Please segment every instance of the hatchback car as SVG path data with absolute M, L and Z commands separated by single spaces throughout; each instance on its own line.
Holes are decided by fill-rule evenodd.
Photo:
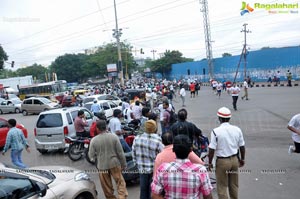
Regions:
M 15 99 L 7 100 L 2 101 L 0 104 L 0 114 L 7 113 L 20 113 L 22 109 L 21 108 L 22 101 L 16 98 Z
M 43 112 L 39 114 L 34 130 L 35 140 L 35 144 L 36 148 L 39 152 L 43 154 L 51 150 L 64 150 L 68 146 L 65 142 L 65 136 L 76 137 L 76 132 L 74 124 L 74 121 L 77 116 L 79 110 L 83 110 L 86 117 L 87 123 L 88 121 L 88 126 L 85 130 L 89 132 L 90 131 L 90 127 L 95 120 L 96 122 L 96 118 L 88 109 L 81 107 L 71 107 L 67 108 L 63 108 L 55 109 Z
M 112 101 L 119 106 L 122 106 L 122 100 L 119 98 L 115 96 L 107 94 L 100 94 L 96 95 L 92 95 L 87 97 L 83 100 L 83 104 L 90 103 L 88 102 L 92 102 L 96 99 L 97 101 L 108 100 Z
M 27 198 L 34 199 L 38 198 L 51 199 L 63 198 L 72 199 L 97 199 L 97 193 L 95 183 L 91 179 L 91 178 L 88 174 L 84 172 L 71 167 L 53 166 L 34 167 L 24 170 L 16 169 L 5 165 L 0 162 L 0 198 L 7 199 L 5 198 L 14 199 L 12 198 L 20 199 Z
M 6 120 L 2 118 L 0 118 L 0 148 L 4 146 L 6 141 L 6 139 L 9 129 L 7 120 Z M 28 137 L 28 133 L 26 128 L 21 124 L 17 124 L 16 127 L 22 130 L 23 133 L 26 139 Z
M 58 108 L 61 106 L 57 103 L 53 102 L 46 98 L 42 97 L 30 97 L 32 98 L 24 99 L 22 105 L 21 103 L 22 114 L 25 116 L 29 114 L 27 113 L 33 113 L 38 114 L 44 111 L 52 109 Z
M 101 101 L 96 102 L 100 105 L 101 109 L 105 111 L 105 115 L 108 121 L 109 120 L 113 117 L 113 112 L 115 109 L 119 109 L 122 110 L 122 106 L 119 106 L 112 101 L 108 100 L 99 100 Z M 85 103 L 84 106 L 86 108 L 89 110 L 91 109 L 91 107 L 94 102 L 93 101 L 91 102 Z

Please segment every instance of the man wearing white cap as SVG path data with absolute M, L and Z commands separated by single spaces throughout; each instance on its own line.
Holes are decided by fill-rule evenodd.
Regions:
M 229 109 L 225 107 L 223 107 L 218 110 L 217 115 L 221 124 L 220 126 L 214 129 L 211 133 L 211 141 L 209 145 L 209 169 L 213 168 L 212 161 L 215 153 L 217 157 L 216 162 L 216 170 L 217 190 L 219 199 L 228 199 L 228 198 L 234 199 L 238 199 L 238 168 L 244 166 L 245 162 L 245 144 L 242 131 L 239 127 L 230 124 L 229 121 L 231 117 L 231 113 Z M 227 193 L 227 188 L 229 192 L 229 198 Z

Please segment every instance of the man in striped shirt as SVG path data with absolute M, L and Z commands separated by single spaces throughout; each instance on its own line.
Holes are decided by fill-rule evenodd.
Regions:
M 151 188 L 150 186 L 152 181 L 154 162 L 156 157 L 158 153 L 162 151 L 163 147 L 164 147 L 162 143 L 161 137 L 156 134 L 157 130 L 156 122 L 153 120 L 146 121 L 144 126 L 145 132 L 135 137 L 132 148 L 132 153 L 134 162 L 136 163 L 140 174 L 140 199 L 151 199 Z
M 151 185 L 152 191 L 152 199 L 159 199 L 163 198 L 168 199 L 189 199 L 200 198 L 201 193 L 204 199 L 212 199 L 212 188 L 208 174 L 207 170 L 203 165 L 199 164 L 195 164 L 191 162 L 188 158 L 188 156 L 192 150 L 192 143 L 188 136 L 180 134 L 174 138 L 173 146 L 173 150 L 176 155 L 176 161 L 168 163 L 163 163 L 158 169 Z

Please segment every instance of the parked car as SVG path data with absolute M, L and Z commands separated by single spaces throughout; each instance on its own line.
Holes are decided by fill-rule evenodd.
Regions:
M 0 114 L 7 113 L 20 113 L 22 109 L 21 108 L 22 101 L 16 98 L 9 100 L 5 100 L 0 103 Z
M 89 132 L 90 131 L 90 127 L 95 120 L 96 122 L 96 118 L 88 109 L 81 107 L 71 107 L 67 108 L 63 108 L 55 109 L 43 112 L 39 114 L 34 130 L 35 140 L 35 144 L 36 148 L 39 152 L 43 154 L 51 150 L 65 150 L 68 146 L 65 141 L 65 136 L 75 137 L 76 133 L 74 123 L 74 121 L 77 116 L 79 110 L 83 110 L 87 121 L 89 125 L 85 130 Z
M 61 166 L 46 166 L 32 167 L 28 169 L 23 171 L 0 163 L 0 186 L 0 199 L 9 198 L 11 199 L 16 198 L 20 199 L 27 198 L 35 199 L 33 198 L 58 199 L 56 198 L 79 199 L 97 199 L 97 193 L 95 183 L 91 179 L 90 175 L 85 172 L 76 169 L 76 168 Z
M 32 98 L 24 99 L 21 105 L 22 113 L 25 116 L 29 114 L 27 113 L 33 113 L 38 114 L 44 111 L 52 109 L 58 108 L 61 106 L 57 103 L 53 102 L 46 98 L 42 97 L 30 97 Z
M 96 99 L 97 101 L 108 100 L 112 101 L 119 106 L 122 106 L 122 100 L 119 98 L 115 96 L 107 94 L 100 94 L 98 95 L 94 95 L 86 97 L 83 101 L 83 104 L 90 103 L 88 102 L 92 102 Z
M 108 121 L 109 120 L 113 117 L 113 111 L 114 109 L 118 109 L 122 110 L 122 105 L 118 105 L 113 102 L 114 101 L 106 100 L 99 100 L 101 101 L 96 102 L 100 105 L 101 109 L 105 111 L 105 115 Z M 95 102 L 91 101 L 93 102 L 88 102 L 84 104 L 84 107 L 88 109 L 89 110 L 90 110 L 92 105 Z
M 75 97 L 72 96 L 72 95 L 69 95 L 65 96 L 62 98 L 61 105 L 63 107 L 70 107 L 75 105 Z
M 6 119 L 0 118 L 0 148 L 3 147 L 4 147 L 6 140 L 7 134 L 9 130 L 8 125 L 8 123 Z M 16 127 L 22 130 L 23 133 L 26 139 L 28 137 L 28 133 L 26 128 L 21 124 L 17 124 Z

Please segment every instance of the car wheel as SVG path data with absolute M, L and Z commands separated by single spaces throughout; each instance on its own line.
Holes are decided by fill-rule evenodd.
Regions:
M 45 108 L 44 111 L 48 111 L 50 109 Z
M 27 114 L 29 113 L 25 110 L 22 111 L 23 116 L 29 115 Z
M 45 149 L 36 149 L 42 154 L 48 153 L 47 152 L 47 150 Z
M 15 111 L 15 113 L 20 113 L 20 109 L 16 108 Z

